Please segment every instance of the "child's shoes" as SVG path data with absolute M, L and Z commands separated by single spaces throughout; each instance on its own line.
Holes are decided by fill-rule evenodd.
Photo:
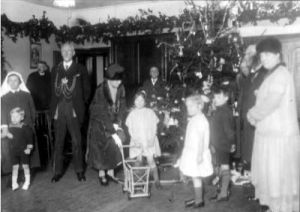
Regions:
M 205 206 L 205 205 L 204 201 L 197 203 L 196 203 L 194 199 L 189 199 L 191 200 L 186 200 L 185 202 L 185 206 L 186 208 L 190 207 L 195 208 L 200 208 Z
M 12 183 L 12 190 L 14 191 L 18 189 L 19 188 L 19 184 L 17 183 Z
M 28 190 L 28 189 L 30 185 L 30 183 L 29 182 L 25 182 L 22 187 L 23 190 Z
M 193 207 L 194 209 L 204 207 L 205 205 L 205 203 L 203 202 L 199 202 L 201 203 L 194 203 Z
M 215 195 L 215 196 L 209 198 L 210 201 L 215 202 L 221 202 L 228 201 L 229 200 L 229 196 L 220 197 L 219 195 Z
M 185 208 L 193 206 L 195 204 L 195 200 L 193 199 L 189 199 L 191 200 L 187 200 L 183 203 L 185 203 L 185 207 L 187 207 Z

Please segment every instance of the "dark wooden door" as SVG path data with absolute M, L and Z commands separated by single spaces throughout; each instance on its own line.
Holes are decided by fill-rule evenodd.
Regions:
M 91 91 L 91 95 L 92 97 L 99 83 L 99 73 L 101 72 L 102 76 L 105 69 L 109 64 L 109 48 L 96 48 L 94 49 L 76 49 L 75 60 L 77 62 L 85 66 L 88 70 L 91 87 L 92 93 Z M 100 58 L 102 61 L 100 64 L 99 61 Z M 98 66 L 101 64 L 101 67 Z

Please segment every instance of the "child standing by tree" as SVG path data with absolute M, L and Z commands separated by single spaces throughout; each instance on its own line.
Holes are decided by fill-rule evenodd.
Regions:
M 217 201 L 228 201 L 229 196 L 230 172 L 229 162 L 230 158 L 230 153 L 235 151 L 235 137 L 234 126 L 233 113 L 231 109 L 228 104 L 230 92 L 228 88 L 224 86 L 219 86 L 221 87 L 214 88 L 213 95 L 213 103 L 215 110 L 212 114 L 210 122 L 211 142 L 211 146 L 212 152 L 215 156 L 216 160 L 217 169 L 219 173 L 216 174 L 220 176 L 221 184 L 221 189 L 218 195 L 212 199 L 214 199 Z
M 142 91 L 136 94 L 134 98 L 134 108 L 129 114 L 126 120 L 126 125 L 128 129 L 131 139 L 130 144 L 141 148 L 130 148 L 130 153 L 129 151 L 130 158 L 134 158 L 140 156 L 145 156 L 153 174 L 154 180 L 155 180 L 155 184 L 157 188 L 161 188 L 159 179 L 158 170 L 154 160 L 154 156 L 161 156 L 161 151 L 156 133 L 157 133 L 157 125 L 159 121 L 158 117 L 156 115 L 152 109 L 145 107 L 145 93 Z
M 29 156 L 33 147 L 33 139 L 34 139 L 32 130 L 29 126 L 24 124 L 23 121 L 25 114 L 24 110 L 18 107 L 16 107 L 10 111 L 10 115 L 11 121 L 8 127 L 8 131 L 3 134 L 2 133 L 2 137 L 7 137 L 10 141 L 11 156 L 12 166 L 12 190 L 15 190 L 19 188 L 17 181 L 18 177 L 19 165 L 21 163 L 24 169 L 25 181 L 22 188 L 24 190 L 28 190 L 30 183 Z
M 187 176 L 192 177 L 194 190 L 194 194 L 195 198 L 190 200 L 185 201 L 185 206 L 188 207 L 199 208 L 204 206 L 203 194 L 202 177 L 206 177 L 211 175 L 213 173 L 213 169 L 211 160 L 211 156 L 209 148 L 209 125 L 207 120 L 202 111 L 204 104 L 204 97 L 198 94 L 189 96 L 186 100 L 186 106 L 189 119 L 186 131 L 185 141 L 183 151 L 181 156 L 178 162 L 179 168 L 182 173 Z

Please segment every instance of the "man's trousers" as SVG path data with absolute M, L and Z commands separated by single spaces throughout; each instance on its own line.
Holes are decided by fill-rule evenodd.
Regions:
M 72 150 L 74 167 L 76 173 L 83 171 L 83 161 L 82 152 L 81 135 L 80 122 L 76 116 L 72 102 L 68 102 L 64 100 L 59 102 L 57 110 L 57 118 L 55 121 L 55 137 L 54 160 L 54 170 L 55 174 L 62 174 L 63 170 L 63 152 L 66 134 L 68 129 L 68 131 L 71 137 L 72 143 Z

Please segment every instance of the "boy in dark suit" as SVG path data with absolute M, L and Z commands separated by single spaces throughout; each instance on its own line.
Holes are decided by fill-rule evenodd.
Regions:
M 63 166 L 63 149 L 67 130 L 69 131 L 72 141 L 72 148 L 75 171 L 79 181 L 85 181 L 85 176 L 83 170 L 82 143 L 81 145 L 81 125 L 83 122 L 85 114 L 85 107 L 88 102 L 90 93 L 90 87 L 87 69 L 81 65 L 74 62 L 72 58 L 75 54 L 74 46 L 70 43 L 64 43 L 61 48 L 61 54 L 63 58 L 63 61 L 55 67 L 52 72 L 52 96 L 50 110 L 55 122 L 55 138 L 54 161 L 54 175 L 51 182 L 58 182 L 62 176 Z
M 218 201 L 224 201 L 228 200 L 229 196 L 228 191 L 230 180 L 230 169 L 229 165 L 230 153 L 235 151 L 235 135 L 234 126 L 233 113 L 231 109 L 228 104 L 229 97 L 230 93 L 229 88 L 225 86 L 221 86 L 214 89 L 213 96 L 213 105 L 215 108 L 210 121 L 210 128 L 211 148 L 212 152 L 215 156 L 216 160 L 216 164 L 218 168 L 221 181 L 221 189 L 219 193 L 215 198 Z
M 4 135 L 1 132 L 1 138 L 6 136 L 9 140 L 10 146 L 10 155 L 12 163 L 12 190 L 15 190 L 19 188 L 19 185 L 17 181 L 18 177 L 19 168 L 19 164 L 21 164 L 23 168 L 24 172 L 25 181 L 22 187 L 23 190 L 28 190 L 30 183 L 30 169 L 29 164 L 30 158 L 30 154 L 33 148 L 33 144 L 34 138 L 33 131 L 31 127 L 23 123 L 25 115 L 25 110 L 19 107 L 11 109 L 10 114 L 11 120 L 8 129 L 9 129 L 8 133 Z

